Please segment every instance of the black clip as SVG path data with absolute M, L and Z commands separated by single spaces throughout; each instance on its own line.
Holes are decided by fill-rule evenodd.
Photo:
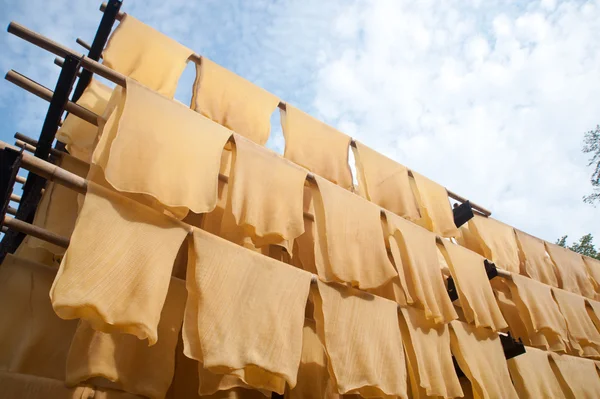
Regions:
M 484 261 L 484 265 L 488 279 L 489 280 L 490 280 L 498 276 L 498 272 L 496 267 L 495 264 L 485 259 Z
M 449 297 L 451 301 L 454 301 L 458 299 L 458 294 L 455 282 L 454 281 L 453 277 L 448 277 L 447 280 L 447 292 Z
M 460 205 L 455 204 L 453 210 L 454 222 L 457 228 L 468 222 L 472 218 L 474 217 L 474 213 L 469 201 L 468 200 Z
M 505 356 L 507 360 L 520 355 L 526 353 L 525 347 L 520 337 L 518 341 L 513 338 L 508 331 L 507 335 L 499 334 L 500 337 Z

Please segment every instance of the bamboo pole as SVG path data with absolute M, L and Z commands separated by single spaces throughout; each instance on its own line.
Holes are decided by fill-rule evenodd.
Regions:
M 23 153 L 21 167 L 50 181 L 58 181 L 59 183 L 80 193 L 85 194 L 87 190 L 87 181 L 83 178 L 65 170 L 51 163 L 36 157 L 28 153 Z M 0 141 L 0 150 L 6 148 L 11 148 L 17 151 L 17 148 L 4 142 Z
M 10 229 L 35 237 L 59 246 L 63 248 L 67 248 L 69 244 L 69 239 L 42 228 L 9 216 L 4 216 L 3 225 Z
M 34 153 L 37 145 L 37 141 L 35 145 L 32 145 L 19 139 L 18 139 L 16 140 L 15 141 L 15 145 L 29 152 Z M 51 155 L 59 157 L 65 154 L 53 148 L 50 150 Z
M 5 79 L 10 82 L 39 97 L 47 101 L 51 101 L 53 96 L 53 91 L 36 82 L 13 70 L 11 70 L 6 73 Z M 68 101 L 65 107 L 66 111 L 74 114 L 80 118 L 97 126 L 97 120 L 98 116 L 94 113 L 79 105 L 70 101 Z
M 91 49 L 91 45 L 86 42 L 80 38 L 76 38 L 76 43 L 78 44 L 88 51 L 92 50 Z
M 47 38 L 13 21 L 9 25 L 7 31 L 16 36 L 56 55 L 64 58 L 70 55 L 80 60 L 82 67 L 117 84 L 124 86 L 126 81 L 125 76 L 116 72 L 92 59 L 86 56 Z
M 60 57 L 56 57 L 54 60 L 54 64 L 60 67 L 62 67 L 64 63 L 64 59 Z M 77 76 L 80 77 L 81 75 L 81 70 L 77 71 Z

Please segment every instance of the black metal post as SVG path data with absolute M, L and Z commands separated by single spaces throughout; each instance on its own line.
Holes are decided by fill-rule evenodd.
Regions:
M 0 193 L 1 197 L 0 224 L 1 224 L 8 209 L 11 195 L 15 181 L 22 159 L 22 152 L 8 148 L 6 148 L 0 151 Z
M 105 46 L 122 4 L 122 0 L 109 0 L 103 15 L 90 49 L 88 53 L 88 57 L 98 62 Z M 81 73 L 81 75 L 73 93 L 72 100 L 74 103 L 78 100 L 91 80 L 93 73 L 84 69 Z
M 105 46 L 122 4 L 122 0 L 110 0 L 107 5 L 87 56 L 95 61 L 99 61 L 103 50 Z M 92 79 L 93 73 L 84 69 L 81 72 L 72 96 L 71 101 L 76 102 L 81 96 Z M 65 145 L 58 141 L 55 146 L 56 149 L 63 151 L 65 150 Z
M 65 106 L 69 99 L 69 95 L 71 91 L 80 63 L 79 59 L 69 56 L 65 60 L 62 67 L 55 90 L 46 115 L 36 150 L 34 155 L 39 158 L 47 160 L 57 129 L 59 123 Z

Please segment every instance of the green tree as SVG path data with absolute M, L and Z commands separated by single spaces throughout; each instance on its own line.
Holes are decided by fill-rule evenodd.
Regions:
M 566 234 L 559 239 L 557 240 L 556 244 L 562 247 L 567 247 L 566 241 L 568 236 Z
M 596 250 L 595 246 L 593 242 L 593 234 L 586 234 L 579 239 L 579 241 L 567 246 L 566 242 L 568 236 L 566 235 L 557 240 L 556 244 L 563 247 L 568 248 L 573 251 L 589 257 L 594 258 L 600 260 L 600 251 Z
M 593 189 L 592 193 L 583 197 L 584 202 L 595 206 L 596 202 L 600 202 L 600 125 L 597 125 L 595 129 L 589 131 L 584 134 L 584 141 L 583 152 L 591 155 L 589 159 L 588 166 L 593 166 L 593 171 L 590 179 Z

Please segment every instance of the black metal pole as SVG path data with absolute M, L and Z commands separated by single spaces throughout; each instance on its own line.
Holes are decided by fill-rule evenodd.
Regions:
M 18 170 L 19 170 L 22 157 L 22 152 L 8 148 L 6 148 L 0 151 L 0 192 L 1 198 L 0 207 L 1 205 L 0 214 L 0 225 L 9 207 L 10 199 Z
M 55 90 L 46 115 L 36 150 L 34 155 L 39 158 L 47 160 L 57 129 L 59 123 L 65 106 L 69 99 L 69 95 L 71 91 L 79 66 L 80 60 L 69 55 L 65 60 L 62 67 Z
M 109 0 L 98 28 L 90 49 L 88 53 L 88 57 L 98 62 L 105 46 L 122 4 L 122 0 Z M 81 73 L 79 80 L 76 86 L 72 97 L 72 101 L 75 102 L 79 99 L 85 89 L 91 80 L 93 73 L 84 69 Z
M 99 61 L 100 57 L 105 46 L 122 4 L 122 0 L 110 0 L 107 5 L 87 56 L 95 61 Z M 84 69 L 81 72 L 72 96 L 71 101 L 76 102 L 80 97 L 92 79 L 93 73 Z M 65 145 L 58 141 L 55 146 L 56 149 L 63 151 L 65 150 Z

